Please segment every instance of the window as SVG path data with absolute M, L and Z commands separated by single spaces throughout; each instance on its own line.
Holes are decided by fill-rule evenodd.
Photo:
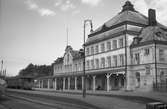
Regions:
M 99 51 L 99 46 L 97 44 L 95 48 L 96 52 L 97 54 Z
M 98 70 L 99 66 L 99 59 L 96 59 L 96 67 Z
M 86 63 L 87 67 L 87 71 L 90 67 L 89 62 L 89 59 Z
M 89 48 L 86 49 L 86 54 L 89 55 Z
M 111 42 L 109 42 L 111 41 L 107 42 L 107 50 L 111 50 Z
M 144 54 L 145 56 L 149 55 L 149 51 L 150 53 L 149 48 L 145 48 L 147 49 L 144 49 Z
M 67 56 L 67 65 L 69 63 L 70 57 L 68 53 Z
M 76 72 L 77 70 L 77 64 L 75 64 Z
M 163 49 L 159 49 L 159 61 L 164 61 L 165 59 L 164 54 L 164 50 Z
M 91 60 L 91 66 L 93 70 L 94 68 L 94 60 Z
M 103 42 L 101 45 L 101 52 L 104 52 L 105 50 L 105 46 Z
M 93 56 L 94 52 L 94 47 L 92 45 L 91 49 L 91 53 Z
M 117 48 L 117 40 L 114 40 L 112 41 L 113 49 L 115 49 Z
M 123 46 L 123 38 L 119 39 L 119 47 L 122 48 Z
M 105 68 L 105 58 L 101 58 L 101 68 Z
M 124 54 L 120 54 L 119 57 L 120 55 L 120 66 L 123 66 L 124 64 Z
M 135 57 L 136 64 L 140 64 L 140 60 L 139 53 L 137 53 L 136 52 Z
M 113 56 L 114 66 L 117 66 L 117 56 L 115 55 Z
M 108 56 L 107 59 L 108 67 L 111 67 L 111 56 Z
M 79 65 L 79 69 L 77 70 L 81 71 L 81 66 L 82 68 L 81 63 L 80 61 Z

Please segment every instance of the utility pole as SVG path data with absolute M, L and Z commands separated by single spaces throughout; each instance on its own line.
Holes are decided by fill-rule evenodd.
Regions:
M 86 31 L 85 32 L 86 26 L 86 24 L 88 21 L 91 27 L 90 33 L 91 32 L 93 32 L 93 27 L 92 20 L 88 19 L 87 19 L 85 20 L 84 21 L 84 37 L 83 39 L 84 41 L 83 40 L 84 45 L 83 43 L 84 53 L 83 66 L 83 78 L 84 76 L 83 83 L 83 90 L 82 88 L 83 92 L 83 98 L 87 97 L 86 96 L 86 77 L 85 68 L 85 39 Z

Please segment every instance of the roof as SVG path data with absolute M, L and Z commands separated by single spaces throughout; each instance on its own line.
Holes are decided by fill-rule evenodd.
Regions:
M 126 1 L 123 7 L 121 12 L 120 12 L 114 17 L 106 22 L 101 26 L 91 33 L 88 38 L 86 42 L 86 45 L 88 45 L 94 42 L 97 42 L 97 40 L 102 40 L 107 38 L 105 37 L 110 37 L 111 39 L 111 35 L 113 37 L 119 33 L 123 31 L 129 31 L 125 28 L 126 27 L 121 25 L 129 24 L 141 27 L 147 27 L 148 25 L 148 18 L 134 9 L 134 8 L 130 1 Z M 140 30 L 136 30 L 136 28 L 132 28 L 134 29 L 130 30 L 136 34 L 137 34 L 141 31 Z M 166 29 L 166 27 L 161 24 L 158 23 L 159 26 Z
M 84 55 L 83 49 L 77 50 L 73 50 L 71 46 L 69 45 L 68 45 L 65 50 L 67 53 L 69 50 L 74 60 L 78 59 L 82 59 Z M 55 64 L 62 64 L 64 59 L 64 57 L 60 57 L 56 59 L 54 63 Z
M 63 63 L 63 57 L 60 57 L 56 59 L 54 63 L 55 64 Z
M 142 14 L 136 11 L 133 7 L 133 6 L 130 1 L 126 1 L 124 6 L 123 7 L 122 11 L 119 13 L 114 17 L 106 22 L 101 26 L 91 33 L 90 36 L 93 35 L 98 32 L 103 31 L 101 30 L 105 28 L 103 27 L 109 28 L 111 27 L 119 24 L 126 21 L 132 22 L 143 25 L 147 25 L 148 23 L 148 18 Z M 127 7 L 129 8 L 124 8 Z
M 167 31 L 166 31 L 162 28 L 156 25 L 157 26 L 149 26 L 143 29 L 141 33 L 138 37 L 135 37 L 131 45 L 131 47 L 143 46 L 146 45 L 156 43 L 163 44 L 167 44 Z
M 144 28 L 140 36 L 138 37 L 142 38 L 140 42 L 143 42 L 152 40 L 167 41 L 167 32 L 162 29 L 158 26 L 149 26 L 145 28 Z
M 79 59 L 83 58 L 83 52 L 75 50 L 73 50 L 72 49 L 71 54 L 74 60 L 75 59 Z

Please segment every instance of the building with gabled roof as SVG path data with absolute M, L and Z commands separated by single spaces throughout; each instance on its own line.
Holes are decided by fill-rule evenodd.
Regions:
M 156 21 L 156 15 L 155 10 L 149 9 L 147 17 L 142 14 L 134 9 L 133 5 L 130 1 L 126 1 L 121 10 L 118 14 L 98 28 L 89 34 L 85 44 L 85 68 L 86 80 L 85 82 L 86 86 L 86 90 L 94 90 L 92 91 L 100 90 L 104 90 L 108 91 L 115 90 L 137 90 L 148 91 L 153 90 L 154 86 L 158 86 L 159 83 L 167 81 L 167 58 L 164 56 L 167 55 L 167 27 L 161 24 Z M 65 50 L 64 56 L 56 59 L 56 60 L 53 64 L 54 74 L 52 78 L 53 81 L 51 82 L 55 89 L 69 90 L 73 89 L 77 90 L 79 89 L 83 89 L 84 80 L 83 71 L 84 54 L 83 50 L 77 51 L 72 49 L 72 47 L 68 45 Z M 40 88 L 43 83 L 41 78 L 40 80 Z M 50 83 L 49 81 L 48 86 L 49 88 Z

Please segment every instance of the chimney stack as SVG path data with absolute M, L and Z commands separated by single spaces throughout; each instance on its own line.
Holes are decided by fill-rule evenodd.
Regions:
M 148 22 L 149 26 L 153 26 L 157 25 L 156 17 L 156 13 L 155 9 L 149 9 L 148 12 Z

